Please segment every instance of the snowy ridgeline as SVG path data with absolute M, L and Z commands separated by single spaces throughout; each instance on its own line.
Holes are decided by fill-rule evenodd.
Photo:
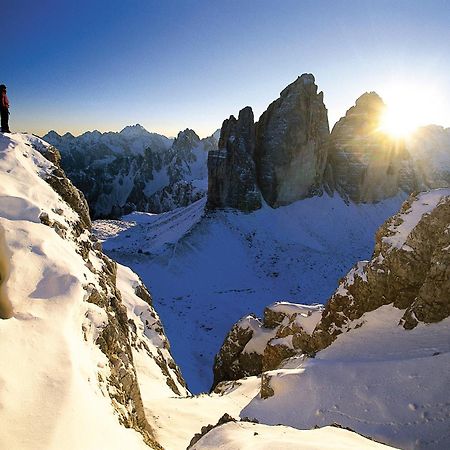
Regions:
M 136 274 L 126 267 L 117 266 L 101 252 L 100 246 L 89 230 L 90 222 L 82 199 L 57 166 L 44 157 L 42 153 L 57 164 L 57 156 L 46 143 L 30 135 L 12 134 L 7 137 L 0 135 L 0 280 L 0 353 L 2 357 L 0 368 L 0 422 L 2 426 L 0 449 L 74 450 L 166 448 L 172 450 L 185 449 L 202 426 L 215 423 L 226 411 L 238 419 L 241 412 L 259 392 L 260 380 L 254 377 L 227 388 L 225 393 L 191 397 L 183 385 L 183 381 L 169 352 L 168 343 L 148 293 Z M 293 446 L 295 436 L 322 449 L 332 441 L 334 448 L 383 448 L 349 431 L 333 428 L 310 431 L 300 431 L 287 428 L 240 423 L 215 430 L 208 441 L 198 441 L 195 448 L 214 448 L 223 444 L 227 448 L 245 447 L 248 435 L 259 436 L 273 448 L 274 442 Z
M 413 330 L 405 330 L 397 324 L 405 311 L 384 305 L 377 310 L 366 314 L 356 323 L 351 331 L 340 335 L 332 345 L 319 353 L 312 360 L 294 356 L 278 369 L 265 373 L 264 378 L 270 379 L 271 397 L 264 399 L 256 396 L 241 412 L 242 416 L 253 417 L 266 424 L 282 424 L 304 429 L 336 423 L 354 430 L 364 435 L 400 448 L 447 448 L 450 442 L 448 430 L 449 399 L 447 389 L 450 382 L 450 319 L 428 325 L 420 324 Z

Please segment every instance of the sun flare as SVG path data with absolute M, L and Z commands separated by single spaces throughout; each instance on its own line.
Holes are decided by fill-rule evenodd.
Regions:
M 416 118 L 413 111 L 402 108 L 394 108 L 387 106 L 381 117 L 379 130 L 396 138 L 405 138 L 412 134 L 421 124 Z
M 387 105 L 380 119 L 379 130 L 395 138 L 406 138 L 415 132 L 417 128 L 434 123 L 439 123 L 442 114 L 439 102 L 440 98 L 431 90 L 427 90 L 422 86 L 392 86 L 381 95 Z

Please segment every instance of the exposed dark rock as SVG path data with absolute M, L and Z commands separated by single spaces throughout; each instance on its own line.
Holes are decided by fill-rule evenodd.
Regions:
M 55 168 L 46 180 L 61 197 L 79 216 L 80 220 L 79 228 L 80 234 L 83 229 L 91 230 L 91 222 L 89 214 L 89 208 L 83 195 L 71 182 L 66 176 L 60 165 L 61 157 L 59 151 L 53 147 L 48 147 L 36 148 L 44 157 L 54 164 Z
M 312 195 L 320 190 L 327 157 L 325 144 L 329 136 L 327 110 L 323 102 L 323 92 L 318 93 L 313 74 L 304 74 L 281 92 L 280 98 L 274 101 L 262 115 L 257 124 L 257 132 L 255 158 L 257 170 L 258 185 L 267 203 L 274 207 L 291 203 L 295 201 Z
M 262 355 L 254 353 L 244 353 L 243 351 L 246 345 L 253 336 L 253 331 L 251 327 L 243 326 L 239 322 L 233 326 L 227 336 L 218 354 L 216 355 L 214 363 L 214 379 L 212 389 L 220 382 L 224 380 L 234 380 L 242 378 L 246 376 L 253 375 L 255 372 L 260 373 L 262 369 Z
M 261 197 L 257 186 L 255 165 L 253 158 L 255 147 L 255 128 L 253 114 L 251 107 L 246 107 L 239 112 L 238 120 L 233 116 L 223 122 L 218 150 L 210 151 L 208 157 L 208 208 L 212 209 L 229 207 L 245 211 L 252 211 L 261 208 Z
M 227 413 L 225 413 L 218 421 L 215 425 L 210 424 L 202 427 L 200 433 L 196 433 L 192 439 L 191 439 L 190 443 L 187 448 L 187 450 L 191 449 L 200 439 L 210 431 L 215 428 L 229 422 L 236 422 L 236 420 Z
M 282 302 L 268 306 L 264 312 L 264 319 L 262 323 L 253 316 L 247 316 L 234 325 L 232 329 L 225 339 L 223 344 L 215 359 L 214 368 L 214 380 L 213 389 L 219 383 L 226 380 L 236 380 L 248 376 L 258 375 L 264 371 L 275 369 L 285 360 L 301 352 L 311 355 L 313 351 L 311 345 L 311 335 L 301 327 L 302 320 L 314 313 L 316 322 L 320 319 L 322 309 L 321 305 L 311 306 L 299 305 Z M 253 341 L 259 343 L 249 351 L 248 344 Z

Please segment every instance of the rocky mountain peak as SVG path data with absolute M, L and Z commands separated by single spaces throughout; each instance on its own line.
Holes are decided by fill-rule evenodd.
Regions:
M 247 211 L 260 208 L 260 193 L 269 205 L 277 207 L 311 195 L 320 189 L 326 162 L 326 150 L 325 143 L 329 135 L 327 111 L 323 102 L 323 93 L 318 93 L 313 74 L 303 74 L 281 92 L 280 98 L 274 101 L 262 115 L 258 123 L 254 124 L 253 112 L 249 106 L 241 110 L 237 119 L 233 116 L 223 122 L 219 144 L 219 152 L 210 155 L 210 177 L 208 207 L 217 208 L 229 206 Z M 232 188 L 233 194 L 229 198 L 225 193 L 229 188 L 232 177 L 242 185 L 239 189 Z
M 240 112 L 237 120 L 233 115 L 223 122 L 219 142 L 219 147 L 217 151 L 210 151 L 208 155 L 208 209 L 231 207 L 245 211 L 252 211 L 261 207 L 261 199 L 256 180 L 256 170 L 253 158 L 255 146 L 255 128 L 253 112 L 250 107 L 245 107 Z
M 46 135 L 46 137 L 49 137 L 51 139 L 59 139 L 61 137 L 56 131 L 53 130 L 49 131 Z
M 366 92 L 364 93 L 356 100 L 355 105 L 361 107 L 368 107 L 385 106 L 384 102 L 380 96 L 374 91 L 369 91 L 371 92 Z
M 315 78 L 313 74 L 304 73 L 300 76 L 293 82 L 280 92 L 280 97 L 286 97 L 291 94 L 299 91 L 300 90 L 305 90 L 310 89 L 317 92 L 317 87 L 315 83 Z
M 318 89 L 314 77 L 310 74 L 304 74 L 281 92 L 280 98 L 274 101 L 262 115 L 257 126 L 257 132 L 255 158 L 258 176 L 259 187 L 267 203 L 274 207 L 291 203 L 296 200 L 309 196 L 320 187 L 327 157 L 325 143 L 329 135 L 327 110 L 323 102 L 323 93 L 317 93 Z
M 412 192 L 417 188 L 417 180 L 411 157 L 405 146 L 404 142 L 397 141 L 379 130 L 381 116 L 385 108 L 385 104 L 379 95 L 374 92 L 366 92 L 357 99 L 355 103 L 334 126 L 327 144 L 328 150 L 328 159 L 325 177 L 325 184 L 333 191 L 337 191 L 344 199 L 356 202 L 373 202 L 394 196 L 401 191 Z
M 360 135 L 364 134 L 377 132 L 379 125 L 381 116 L 386 107 L 384 102 L 380 96 L 375 92 L 365 92 L 356 100 L 355 105 L 348 109 L 344 117 L 339 120 L 333 129 L 332 134 L 335 129 L 340 127 L 343 122 L 346 127 L 351 126 L 352 133 Z
M 197 146 L 200 142 L 200 138 L 195 132 L 194 130 L 188 128 L 179 132 L 174 142 L 172 147 L 175 149 L 179 149 L 190 150 Z
M 136 125 L 130 125 L 123 128 L 120 132 L 120 134 L 128 137 L 146 135 L 146 134 L 150 134 L 143 126 L 139 124 L 134 124 Z

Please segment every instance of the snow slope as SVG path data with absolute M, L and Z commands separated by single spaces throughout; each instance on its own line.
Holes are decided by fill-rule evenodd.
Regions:
M 350 431 L 334 427 L 325 427 L 321 429 L 309 430 L 298 430 L 284 426 L 270 426 L 246 422 L 230 422 L 212 430 L 196 444 L 191 449 L 196 450 L 214 450 L 218 449 L 229 450 L 299 450 L 314 450 L 325 449 L 336 450 L 385 449 L 392 448 L 382 444 L 368 440 Z
M 397 324 L 405 311 L 386 305 L 365 315 L 353 325 L 364 324 L 338 336 L 335 342 L 312 359 L 294 358 L 287 361 L 281 369 L 269 372 L 270 386 L 274 391 L 274 395 L 264 400 L 256 396 L 240 415 L 254 417 L 265 424 L 276 424 L 280 423 L 302 429 L 328 425 L 334 422 L 391 445 L 406 449 L 421 448 L 440 449 L 449 447 L 450 399 L 448 388 L 450 381 L 450 318 L 435 324 L 419 324 L 414 330 L 406 330 Z
M 55 167 L 34 148 L 46 149 L 49 145 L 34 136 L 19 134 L 0 135 L 0 274 L 1 286 L 0 357 L 0 448 L 25 450 L 74 449 L 148 449 L 141 435 L 131 428 L 127 428 L 120 423 L 131 411 L 133 404 L 129 398 L 127 405 L 120 404 L 119 392 L 111 381 L 113 369 L 107 356 L 97 340 L 107 327 L 111 313 L 107 306 L 102 307 L 87 299 L 92 291 L 105 292 L 103 273 L 106 269 L 101 253 L 89 246 L 89 253 L 83 257 L 80 244 L 90 242 L 90 232 L 86 229 L 78 235 L 79 216 L 45 180 Z M 178 381 L 175 370 L 170 367 L 165 375 L 157 364 L 172 364 L 167 342 L 157 315 L 151 306 L 136 295 L 139 278 L 128 269 L 120 268 L 118 286 L 121 291 L 128 318 L 137 328 L 128 334 L 134 341 L 134 354 L 156 380 L 159 390 L 173 396 L 174 392 L 168 389 L 166 381 L 170 376 L 182 395 L 188 393 Z M 46 222 L 59 223 L 58 228 L 40 222 L 47 213 Z M 115 355 L 119 365 L 121 355 Z M 108 296 L 117 295 L 108 290 Z M 128 368 L 130 376 L 135 372 Z
M 263 308 L 277 299 L 307 304 L 322 302 L 335 290 L 339 278 L 349 270 L 356 260 L 368 258 L 372 252 L 375 230 L 399 208 L 403 198 L 395 197 L 376 204 L 346 204 L 339 196 L 331 197 L 325 195 L 303 200 L 287 206 L 274 209 L 266 206 L 251 214 L 228 211 L 204 212 L 204 198 L 185 208 L 157 215 L 135 213 L 124 217 L 121 221 L 97 221 L 94 225 L 96 233 L 104 242 L 104 249 L 112 257 L 136 271 L 151 290 L 171 343 L 174 356 L 180 366 L 192 392 L 208 391 L 211 385 L 213 360 L 230 328 L 240 318 L 253 312 L 260 316 Z

